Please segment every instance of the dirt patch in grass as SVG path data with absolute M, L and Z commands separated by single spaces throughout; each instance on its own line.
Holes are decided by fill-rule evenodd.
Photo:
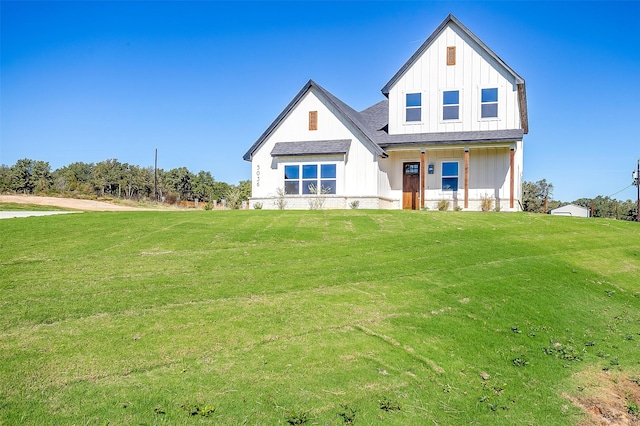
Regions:
M 53 206 L 71 209 L 89 211 L 128 211 L 151 210 L 149 209 L 115 204 L 103 201 L 53 197 L 18 195 L 0 195 L 0 202 L 38 205 Z
M 581 426 L 607 425 L 622 426 L 640 426 L 640 375 L 631 375 L 622 372 L 589 370 L 576 374 L 576 393 L 569 395 L 563 395 L 586 413 L 585 419 L 578 424 Z

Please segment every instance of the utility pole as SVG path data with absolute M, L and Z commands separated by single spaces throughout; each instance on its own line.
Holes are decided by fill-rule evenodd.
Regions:
M 637 221 L 640 222 L 640 159 L 638 159 L 637 168 L 635 175 L 634 185 L 637 187 Z
M 155 150 L 154 175 L 154 198 L 156 202 L 158 201 L 157 184 L 157 147 Z

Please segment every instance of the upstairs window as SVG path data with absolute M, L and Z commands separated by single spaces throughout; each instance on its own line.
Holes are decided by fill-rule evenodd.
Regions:
M 443 91 L 443 120 L 459 120 L 459 91 Z
M 487 89 L 482 89 L 481 94 L 481 118 L 494 118 L 498 117 L 498 88 L 489 88 Z
M 417 122 L 421 121 L 421 93 L 406 93 L 406 122 Z
M 442 190 L 449 191 L 458 191 L 458 162 L 442 162 Z
M 317 111 L 309 111 L 309 129 L 310 131 L 317 130 L 318 126 L 318 122 Z

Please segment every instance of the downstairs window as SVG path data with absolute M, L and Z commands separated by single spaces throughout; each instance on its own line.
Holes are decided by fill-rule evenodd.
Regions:
M 310 194 L 336 194 L 336 164 L 302 164 L 300 165 L 286 165 L 284 168 L 284 178 L 285 194 L 291 195 Z
M 458 162 L 442 162 L 442 190 L 451 191 L 458 191 Z

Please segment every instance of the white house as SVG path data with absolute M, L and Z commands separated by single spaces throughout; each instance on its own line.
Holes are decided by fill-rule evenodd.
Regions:
M 266 208 L 275 208 L 277 199 L 283 200 L 288 208 L 307 209 L 320 187 L 325 208 L 347 208 L 357 200 L 360 208 L 418 209 L 422 207 L 435 208 L 440 200 L 449 200 L 450 208 L 459 207 L 465 210 L 479 210 L 482 198 L 489 198 L 503 211 L 521 210 L 523 154 L 523 135 L 528 133 L 528 124 L 525 81 L 453 15 L 449 15 L 435 30 L 382 89 L 385 99 L 363 111 L 357 112 L 312 80 L 308 81 L 280 114 L 243 156 L 252 163 L 252 205 L 260 203 Z
M 562 206 L 555 209 L 550 210 L 550 215 L 558 215 L 578 217 L 590 217 L 590 213 L 589 209 L 584 207 L 573 204 L 567 204 L 569 205 Z

